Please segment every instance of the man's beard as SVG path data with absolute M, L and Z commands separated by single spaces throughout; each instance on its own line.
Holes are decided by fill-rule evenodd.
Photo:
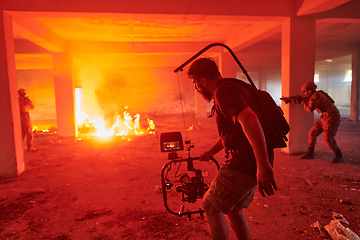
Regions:
M 210 102 L 213 98 L 212 94 L 208 91 L 204 89 L 202 90 L 197 89 L 197 90 L 206 101 Z

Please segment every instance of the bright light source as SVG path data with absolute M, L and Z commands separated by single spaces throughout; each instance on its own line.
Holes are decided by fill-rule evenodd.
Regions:
M 345 77 L 343 81 L 344 82 L 352 82 L 352 70 L 346 70 Z
M 80 116 L 80 115 L 82 111 L 82 98 L 83 100 L 82 88 L 75 88 L 75 108 L 76 116 Z M 81 119 L 77 118 L 76 120 L 78 125 L 80 125 L 82 123 Z
M 314 74 L 314 82 L 319 82 L 319 74 Z

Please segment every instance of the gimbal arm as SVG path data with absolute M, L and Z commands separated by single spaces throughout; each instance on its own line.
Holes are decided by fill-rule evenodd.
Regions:
M 183 71 L 183 68 L 203 53 L 209 49 L 215 46 L 221 46 L 227 49 L 238 65 L 250 83 L 256 90 L 257 88 L 256 86 L 248 74 L 246 70 L 240 62 L 234 53 L 227 45 L 220 43 L 213 43 L 211 44 L 210 44 L 201 50 L 192 57 L 185 62 L 180 66 L 173 71 L 176 73 L 179 71 Z

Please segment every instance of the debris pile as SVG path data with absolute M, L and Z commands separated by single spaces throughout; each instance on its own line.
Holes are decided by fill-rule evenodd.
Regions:
M 360 240 L 360 237 L 354 232 L 349 228 L 346 227 L 342 225 L 342 223 L 348 225 L 349 225 L 349 223 L 341 214 L 333 212 L 332 215 L 334 219 L 335 220 L 331 220 L 330 224 L 326 225 L 323 227 L 318 221 L 313 224 L 312 226 L 320 231 L 320 236 L 323 238 L 327 238 L 329 237 L 334 240 Z

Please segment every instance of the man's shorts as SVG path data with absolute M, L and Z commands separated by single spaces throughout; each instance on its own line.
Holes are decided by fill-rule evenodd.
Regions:
M 229 169 L 228 165 L 223 165 L 220 169 L 215 179 L 211 184 L 205 196 L 211 203 L 223 213 L 227 214 L 236 206 L 243 208 L 247 208 L 253 200 L 254 195 L 256 190 L 257 182 L 256 177 L 244 173 L 230 168 Z

